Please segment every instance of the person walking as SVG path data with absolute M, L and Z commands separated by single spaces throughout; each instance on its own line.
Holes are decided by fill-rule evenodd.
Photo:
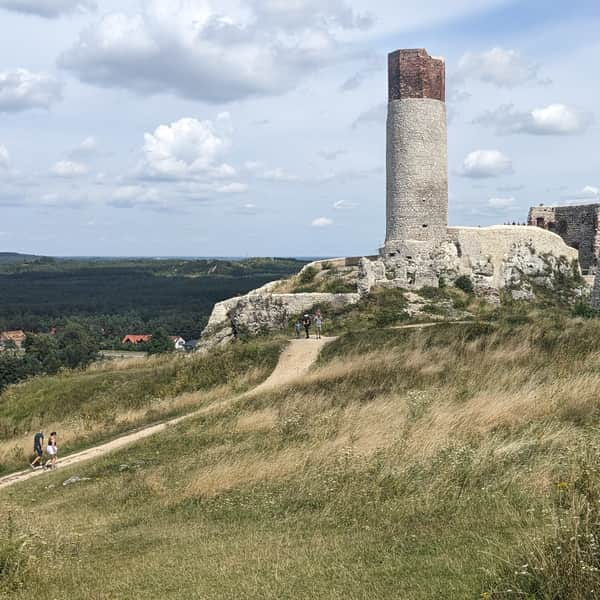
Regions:
M 301 319 L 297 319 L 296 324 L 295 322 L 294 328 L 296 336 L 296 339 L 299 339 L 301 335 L 302 324 L 300 320 Z
M 43 432 L 40 431 L 34 435 L 33 452 L 34 450 L 35 457 L 30 465 L 32 469 L 43 467 L 41 463 L 43 456 L 43 443 L 44 437 Z
M 310 316 L 306 313 L 303 318 L 302 323 L 304 327 L 306 335 L 306 339 L 310 339 L 310 333 L 309 333 L 312 322 Z
M 48 442 L 46 450 L 49 458 L 45 465 L 46 470 L 47 468 L 55 469 L 57 464 L 57 454 L 58 450 L 57 445 L 57 432 L 51 432 Z
M 321 335 L 323 319 L 322 318 L 320 311 L 317 311 L 314 318 L 314 322 L 316 333 L 316 335 L 317 339 L 321 339 Z

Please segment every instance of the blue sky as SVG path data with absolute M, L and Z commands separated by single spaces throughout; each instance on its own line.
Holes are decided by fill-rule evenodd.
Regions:
M 488 0 L 423 0 L 419 3 L 361 0 L 0 0 L 0 250 L 62 255 L 355 255 L 375 253 L 385 233 L 385 153 L 386 53 L 401 47 L 422 47 L 447 59 L 450 195 L 449 216 L 452 225 L 485 225 L 525 219 L 530 204 L 600 202 L 597 99 L 600 89 L 596 69 L 600 61 L 600 7 L 597 3 Z

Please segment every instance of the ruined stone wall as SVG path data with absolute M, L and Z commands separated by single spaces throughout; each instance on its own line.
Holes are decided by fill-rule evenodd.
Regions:
M 600 255 L 600 204 L 590 204 L 588 205 L 553 207 L 540 206 L 529 209 L 528 224 L 553 231 L 562 237 L 566 244 L 578 250 L 579 260 L 583 272 L 595 272 Z

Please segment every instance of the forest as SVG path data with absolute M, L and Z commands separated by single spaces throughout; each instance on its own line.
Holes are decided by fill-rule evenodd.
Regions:
M 287 276 L 301 269 L 305 261 L 283 258 L 254 258 L 238 260 L 219 259 L 85 258 L 67 259 L 0 253 L 0 331 L 18 329 L 33 333 L 45 333 L 74 322 L 80 325 L 97 337 L 101 348 L 117 348 L 124 334 L 147 333 L 160 329 L 188 340 L 198 338 L 215 303 L 229 297 L 245 293 L 270 281 Z

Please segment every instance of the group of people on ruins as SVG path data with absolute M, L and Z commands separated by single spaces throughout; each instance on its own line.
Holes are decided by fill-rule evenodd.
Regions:
M 304 328 L 306 339 L 310 339 L 310 329 L 312 325 L 314 325 L 316 334 L 316 339 L 320 339 L 322 330 L 323 318 L 320 309 L 317 309 L 313 316 L 305 312 L 302 318 L 297 319 L 294 328 L 297 340 L 301 337 L 302 328 Z

